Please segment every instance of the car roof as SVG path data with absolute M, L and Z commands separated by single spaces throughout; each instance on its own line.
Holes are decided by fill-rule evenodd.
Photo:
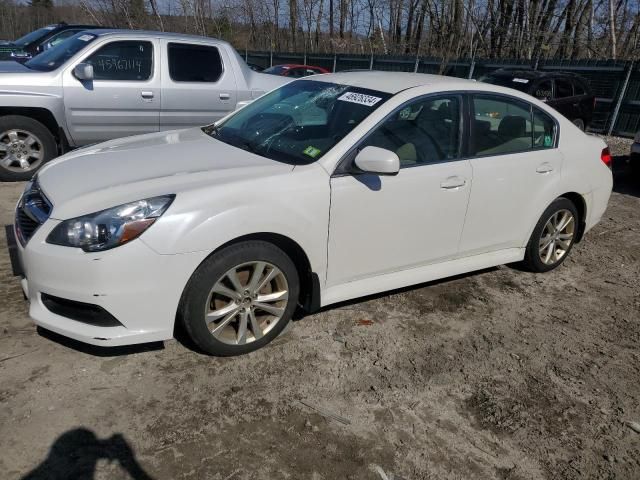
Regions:
M 227 42 L 211 37 L 177 33 L 143 30 L 113 29 L 95 29 L 97 30 L 87 29 L 87 32 L 101 37 L 115 35 L 131 35 L 142 36 L 152 38 L 164 38 L 177 40 L 208 41 L 223 44 L 227 44 Z
M 296 68 L 323 68 L 316 66 L 312 65 L 300 64 L 279 64 L 277 65 L 273 65 L 273 67 L 277 67 Z
M 431 86 L 436 90 L 440 87 L 447 87 L 442 90 L 451 90 L 452 88 L 467 89 L 477 89 L 479 82 L 452 77 L 437 75 L 417 73 L 381 71 L 348 71 L 314 76 L 309 78 L 315 81 L 322 81 L 353 86 L 363 88 L 394 94 L 407 89 L 420 86 Z
M 520 69 L 508 69 L 502 68 L 486 74 L 487 76 L 513 78 L 535 79 L 546 78 L 555 78 L 562 77 L 576 79 L 581 79 L 583 78 L 573 72 L 555 71 L 544 71 Z

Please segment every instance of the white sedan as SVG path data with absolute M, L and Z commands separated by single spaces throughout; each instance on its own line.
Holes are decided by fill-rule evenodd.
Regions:
M 298 306 L 309 311 L 341 301 L 507 263 L 520 262 L 533 271 L 546 272 L 563 263 L 575 243 L 598 222 L 605 211 L 612 188 L 609 153 L 603 140 L 585 134 L 547 105 L 515 90 L 453 78 L 416 74 L 369 72 L 346 72 L 290 82 L 211 126 L 118 139 L 71 152 L 44 167 L 27 187 L 16 209 L 13 262 L 30 302 L 30 315 L 39 326 L 84 342 L 109 346 L 170 339 L 179 320 L 201 350 L 218 355 L 241 355 L 266 345 L 282 331 Z

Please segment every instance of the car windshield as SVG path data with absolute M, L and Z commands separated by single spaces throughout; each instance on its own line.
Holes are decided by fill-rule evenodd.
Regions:
M 271 159 L 291 164 L 307 164 L 319 159 L 392 95 L 387 93 L 350 86 L 318 81 L 299 80 L 280 87 L 243 108 L 223 122 L 204 127 L 202 131 L 221 141 Z
M 38 41 L 54 29 L 54 27 L 44 27 L 39 29 L 38 29 L 27 34 L 25 36 L 21 37 L 13 42 L 16 46 L 25 47 L 33 43 Z
M 481 82 L 514 89 L 524 92 L 527 92 L 531 84 L 531 79 L 523 78 L 515 76 L 497 76 L 487 75 L 479 79 Z
M 51 48 L 29 60 L 24 65 L 31 69 L 41 71 L 53 71 L 62 65 L 82 49 L 98 37 L 93 34 L 81 32 L 66 40 L 57 44 Z

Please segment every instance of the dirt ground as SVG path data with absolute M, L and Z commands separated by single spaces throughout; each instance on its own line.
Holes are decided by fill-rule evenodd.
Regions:
M 0 240 L 0 478 L 193 479 L 234 480 L 245 479 L 406 479 L 640 479 L 640 434 L 628 425 L 640 421 L 640 183 L 629 180 L 621 159 L 616 157 L 615 188 L 605 219 L 574 250 L 563 266 L 552 273 L 535 275 L 507 266 L 342 304 L 296 321 L 291 329 L 268 347 L 247 356 L 225 359 L 208 357 L 193 350 L 186 341 L 111 350 L 92 348 L 36 329 L 30 320 L 17 278 L 11 276 L 3 229 Z M 11 223 L 13 207 L 23 184 L 0 184 L 0 224 Z M 628 152 L 628 142 L 615 142 L 616 154 Z

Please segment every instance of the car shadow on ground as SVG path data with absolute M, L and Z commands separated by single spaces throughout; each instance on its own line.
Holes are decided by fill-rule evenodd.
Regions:
M 159 350 L 164 348 L 164 342 L 155 342 L 123 346 L 109 347 L 96 346 L 84 343 L 61 335 L 41 327 L 37 327 L 37 333 L 41 336 L 49 340 L 76 351 L 98 357 L 109 357 L 122 356 L 145 352 Z
M 83 427 L 79 427 L 67 431 L 58 437 L 52 445 L 46 458 L 33 470 L 21 477 L 22 480 L 76 479 L 89 480 L 95 478 L 97 462 L 104 459 L 110 462 L 117 462 L 121 469 L 129 474 L 127 478 L 138 480 L 153 480 L 145 471 L 137 461 L 133 450 L 122 434 L 115 434 L 105 439 L 99 439 L 93 431 Z
M 640 198 L 640 175 L 634 175 L 627 162 L 628 156 L 616 156 L 613 160 L 613 168 L 612 168 L 614 180 L 613 191 L 623 194 L 634 196 Z

